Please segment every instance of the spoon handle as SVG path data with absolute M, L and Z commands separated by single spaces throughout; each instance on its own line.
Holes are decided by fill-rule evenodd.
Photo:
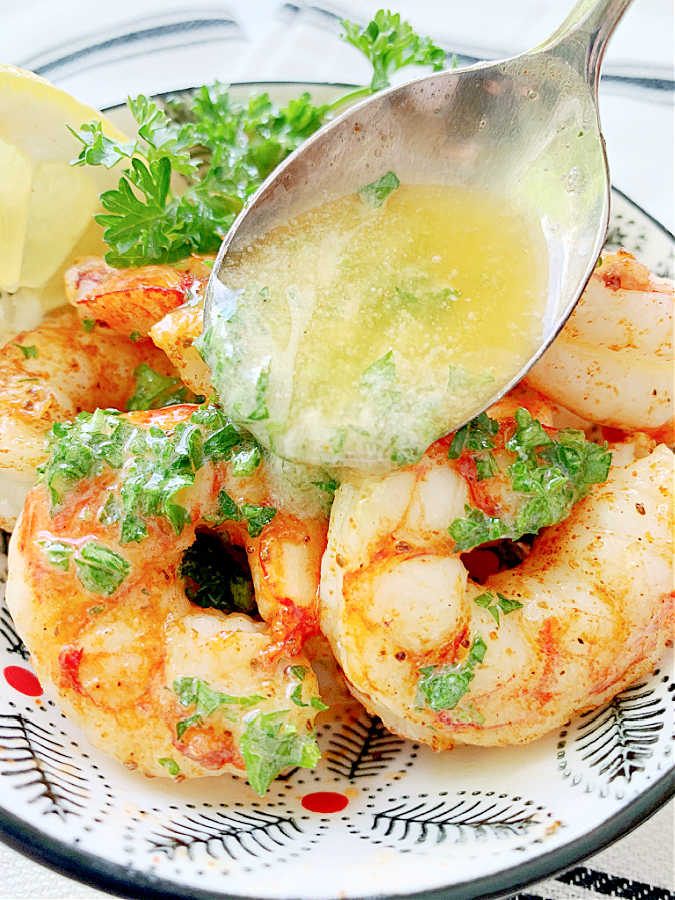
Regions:
M 549 38 L 535 48 L 535 51 L 550 52 L 556 56 L 564 58 L 580 72 L 596 96 L 602 59 L 608 42 L 616 26 L 632 0 L 579 0 L 564 21 Z

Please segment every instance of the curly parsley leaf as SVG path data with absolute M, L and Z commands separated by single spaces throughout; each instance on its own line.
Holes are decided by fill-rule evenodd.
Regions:
M 370 87 L 371 93 L 387 87 L 394 72 L 408 65 L 430 65 L 435 72 L 443 68 L 445 60 L 445 52 L 428 38 L 422 38 L 416 34 L 409 23 L 401 20 L 400 15 L 380 9 L 368 24 L 363 28 L 347 20 L 341 22 L 343 29 L 342 38 L 362 52 L 371 63 L 373 71 Z
M 105 136 L 100 121 L 85 122 L 78 130 L 69 129 L 82 148 L 72 165 L 123 166 L 117 187 L 100 195 L 104 212 L 95 218 L 104 228 L 104 238 L 109 248 L 106 259 L 113 266 L 127 266 L 173 262 L 194 253 L 214 253 L 245 202 L 276 166 L 322 125 L 335 107 L 388 85 L 391 74 L 407 65 L 430 65 L 435 71 L 443 67 L 445 53 L 428 38 L 420 37 L 400 16 L 380 10 L 365 28 L 343 20 L 343 38 L 363 53 L 374 67 L 370 85 L 341 97 L 329 105 L 314 105 L 307 91 L 281 107 L 273 103 L 267 93 L 251 96 L 245 103 L 232 99 L 226 86 L 219 83 L 199 88 L 188 98 L 169 100 L 163 107 L 143 95 L 126 101 L 137 126 L 138 138 L 124 143 Z
M 483 660 L 488 648 L 480 635 L 475 635 L 468 654 L 462 665 L 425 666 L 420 669 L 420 676 L 418 680 L 416 701 L 419 706 L 426 705 L 436 711 L 441 710 L 454 709 L 462 698 L 468 692 L 471 682 L 475 676 L 474 670 Z
M 117 188 L 104 192 L 100 199 L 105 212 L 95 218 L 105 228 L 104 238 L 110 249 L 105 258 L 111 265 L 126 266 L 173 262 L 194 253 L 214 253 L 244 203 L 277 164 L 323 123 L 329 107 L 313 105 L 307 92 L 279 109 L 265 93 L 242 104 L 232 100 L 225 86 L 218 84 L 200 88 L 189 101 L 168 103 L 166 111 L 142 94 L 127 103 L 138 127 L 138 140 L 124 143 L 106 137 L 99 122 L 86 123 L 72 133 L 83 146 L 73 165 L 101 165 L 108 168 L 125 162 Z M 181 191 L 177 191 L 171 175 L 182 175 Z
M 245 731 L 240 740 L 240 747 L 246 766 L 247 775 L 250 785 L 260 796 L 264 795 L 273 779 L 286 768 L 293 766 L 313 768 L 317 763 L 321 755 L 313 733 L 301 734 L 293 724 L 284 721 L 288 710 L 266 713 L 258 713 L 249 720 Z

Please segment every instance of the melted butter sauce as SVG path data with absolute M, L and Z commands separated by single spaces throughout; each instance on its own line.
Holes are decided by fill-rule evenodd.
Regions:
M 323 204 L 270 233 L 228 261 L 220 277 L 224 287 L 215 298 L 203 346 L 225 411 L 252 431 L 260 441 L 282 457 L 308 464 L 371 470 L 403 463 L 419 456 L 431 442 L 460 424 L 523 366 L 538 345 L 543 327 L 547 280 L 545 244 L 539 228 L 511 210 L 494 196 L 455 188 L 429 185 L 401 185 L 377 208 L 355 194 Z

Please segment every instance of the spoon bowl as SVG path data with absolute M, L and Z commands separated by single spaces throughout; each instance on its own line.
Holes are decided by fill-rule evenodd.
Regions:
M 594 268 L 605 237 L 609 214 L 609 177 L 597 106 L 597 90 L 601 60 L 607 41 L 631 0 L 581 0 L 556 32 L 547 41 L 527 53 L 506 60 L 436 73 L 383 91 L 347 110 L 312 136 L 274 171 L 241 213 L 223 242 L 207 291 L 205 311 L 205 332 L 215 319 L 226 276 L 226 260 L 278 226 L 323 203 L 350 194 L 392 169 L 402 183 L 450 186 L 487 192 L 539 224 L 546 244 L 548 278 L 546 306 L 540 344 L 524 366 L 504 383 L 496 382 L 488 403 L 482 396 L 462 421 L 447 422 L 446 432 L 458 428 L 506 393 L 542 354 L 568 318 Z

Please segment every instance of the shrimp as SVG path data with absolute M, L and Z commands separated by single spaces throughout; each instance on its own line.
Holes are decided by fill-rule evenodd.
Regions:
M 54 421 L 70 418 L 82 410 L 92 410 L 99 406 L 122 406 L 134 390 L 134 369 L 144 361 L 163 374 L 169 374 L 170 368 L 163 354 L 147 340 L 136 343 L 101 326 L 85 330 L 73 310 L 67 308 L 50 313 L 36 329 L 21 333 L 0 349 L 1 364 L 0 369 L 0 527 L 11 531 L 29 488 L 35 480 L 36 469 L 45 459 L 45 433 Z
M 211 257 L 193 256 L 175 265 L 154 265 L 125 269 L 117 269 L 110 266 L 101 257 L 85 257 L 78 260 L 65 272 L 65 288 L 67 298 L 82 318 L 98 319 L 113 330 L 127 335 L 133 331 L 145 337 L 155 323 L 172 310 L 190 301 L 197 301 L 202 297 L 210 272 Z
M 211 396 L 214 392 L 210 371 L 193 343 L 201 336 L 203 325 L 203 303 L 181 306 L 168 313 L 150 329 L 149 336 L 158 348 L 162 350 L 179 373 L 182 381 L 196 394 Z
M 302 651 L 304 641 L 317 631 L 317 590 L 327 522 L 319 518 L 306 521 L 268 506 L 264 462 L 250 468 L 251 446 L 215 407 L 182 406 L 125 415 L 98 412 L 71 425 L 68 436 L 55 442 L 41 482 L 30 493 L 10 543 L 7 603 L 17 627 L 27 645 L 40 680 L 94 743 L 132 769 L 150 776 L 194 777 L 229 773 L 246 777 L 259 794 L 287 766 L 313 766 L 320 755 L 311 728 L 322 706 L 311 664 Z M 207 577 L 204 599 L 189 589 L 196 567 L 185 570 L 186 553 L 204 528 L 212 529 L 248 558 L 255 588 L 255 605 L 233 593 L 227 603 L 217 601 Z M 96 459 L 88 470 L 79 454 L 85 445 Z M 82 463 L 75 474 L 72 465 L 76 458 Z M 219 551 L 218 569 L 227 556 Z
M 433 445 L 419 463 L 381 478 L 341 484 L 333 505 L 320 585 L 320 623 L 354 695 L 392 731 L 442 750 L 459 743 L 501 745 L 533 741 L 564 722 L 573 714 L 602 704 L 654 666 L 673 632 L 673 581 L 671 544 L 673 455 L 665 445 L 623 444 L 605 482 L 595 483 L 564 520 L 540 532 L 526 558 L 513 568 L 488 574 L 481 585 L 471 578 L 449 525 L 466 516 L 467 505 L 491 510 L 497 517 L 517 508 L 518 492 L 492 488 L 490 477 L 480 482 L 466 477 L 472 467 L 448 458 L 448 440 Z
M 527 383 L 586 420 L 630 432 L 638 430 L 651 433 L 664 440 L 672 440 L 673 426 L 673 282 L 653 275 L 628 252 L 604 255 L 564 329 L 526 378 Z
M 120 270 L 112 268 L 101 257 L 87 257 L 79 260 L 65 273 L 66 295 L 82 317 L 96 318 L 114 330 L 125 334 L 136 333 L 149 336 L 158 348 L 164 352 L 186 385 L 196 394 L 209 395 L 213 393 L 210 372 L 193 344 L 202 331 L 204 294 L 213 258 L 194 256 L 174 266 L 156 265 Z

